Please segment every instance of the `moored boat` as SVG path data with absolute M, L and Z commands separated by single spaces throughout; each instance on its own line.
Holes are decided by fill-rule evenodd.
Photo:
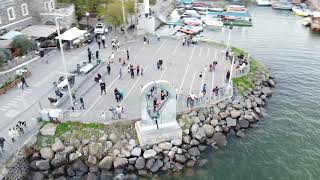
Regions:
M 180 16 L 183 17 L 188 17 L 201 18 L 201 17 L 197 11 L 193 10 L 187 10 Z
M 239 5 L 229 5 L 227 8 L 227 12 L 234 12 L 243 13 L 247 13 L 248 11 L 248 10 L 245 6 Z
M 278 2 L 272 2 L 272 8 L 276 9 L 285 10 L 292 10 L 292 4 L 290 2 L 286 1 L 280 1 Z
M 208 10 L 208 11 L 217 12 L 223 12 L 224 10 L 225 9 L 220 6 L 216 5 L 209 5 Z
M 292 11 L 297 15 L 306 17 L 307 16 L 311 15 L 311 11 L 307 9 L 302 6 L 298 5 L 296 5 L 292 7 Z
M 271 5 L 271 1 L 269 0 L 256 0 L 257 5 L 260 6 L 270 6 Z
M 320 32 L 320 12 L 313 12 L 312 15 L 311 25 L 311 29 L 314 31 Z
M 195 18 L 183 18 L 184 25 L 185 24 L 190 25 L 197 26 L 202 24 L 202 20 Z
M 206 19 L 204 22 L 206 26 L 207 27 L 211 29 L 219 29 L 223 27 L 223 21 L 219 18 L 214 18 L 210 19 Z

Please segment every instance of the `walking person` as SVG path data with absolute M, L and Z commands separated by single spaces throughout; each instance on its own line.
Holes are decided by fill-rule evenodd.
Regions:
M 157 105 L 157 98 L 154 98 L 153 103 L 153 111 L 156 111 Z
M 228 60 L 229 55 L 229 51 L 227 49 L 225 55 L 226 60 Z
M 92 53 L 89 47 L 88 50 L 88 62 L 91 63 L 92 55 Z
M 106 45 L 105 40 L 106 39 L 104 34 L 103 36 L 102 34 L 101 41 L 104 49 L 105 47 L 106 49 Z
M 120 68 L 119 73 L 119 79 L 122 79 L 122 68 Z
M 115 98 L 118 103 L 120 100 L 120 96 L 119 92 L 117 88 L 115 88 L 114 91 Z
M 96 58 L 98 61 L 99 57 L 99 50 L 97 50 L 96 53 Z
M 111 69 L 110 62 L 107 66 L 107 72 L 109 76 L 111 72 Z
M 24 76 L 22 75 L 20 80 L 21 80 L 22 85 L 22 89 L 24 89 L 24 85 L 27 87 L 29 87 L 26 82 Z
M 139 75 L 140 69 L 139 65 L 137 65 L 136 69 L 137 77 Z
M 11 129 L 9 129 L 8 134 L 11 139 L 12 143 L 16 142 L 15 141 L 15 134 L 13 130 Z
M 110 105 L 109 110 L 111 113 L 113 121 L 115 118 L 116 120 L 117 112 L 116 114 L 116 109 L 112 106 L 111 107 Z
M 145 36 L 143 37 L 144 45 L 145 45 L 147 41 L 147 37 Z
M 101 48 L 101 39 L 99 35 L 98 40 L 99 41 L 97 41 L 99 49 Z
M 85 109 L 84 101 L 82 95 L 79 99 L 80 103 L 80 109 Z
M 132 79 L 134 79 L 134 69 L 132 64 L 130 67 L 130 74 Z
M 127 56 L 127 60 L 129 60 L 129 52 L 127 48 L 126 52 Z
M 202 88 L 202 91 L 204 95 L 206 94 L 207 90 L 207 85 L 205 83 Z
M 143 76 L 144 72 L 144 70 L 141 66 L 141 76 Z
M 115 56 L 113 51 L 110 57 L 110 61 L 113 62 Z
M 101 95 L 103 94 L 103 91 L 106 95 L 106 84 L 103 80 L 101 83 L 100 81 Z
M 119 104 L 116 109 L 117 115 L 118 115 L 118 119 L 121 119 L 122 117 L 123 109 Z
M 230 71 L 228 69 L 226 76 L 226 84 L 229 80 L 230 76 Z
M 4 144 L 6 140 L 4 139 L 6 138 L 0 137 L 0 145 L 1 151 L 4 151 Z

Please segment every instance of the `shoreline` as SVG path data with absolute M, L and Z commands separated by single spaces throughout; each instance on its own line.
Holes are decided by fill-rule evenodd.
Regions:
M 177 120 L 183 131 L 183 135 L 182 139 L 177 139 L 148 147 L 139 147 L 137 139 L 134 133 L 134 124 L 130 125 L 126 124 L 124 130 L 121 125 L 111 133 L 105 132 L 107 125 L 95 123 L 88 124 L 87 126 L 78 124 L 64 132 L 60 132 L 60 137 L 53 135 L 52 138 L 44 139 L 50 142 L 37 150 L 26 148 L 28 158 L 22 157 L 22 159 L 28 159 L 30 170 L 24 174 L 32 172 L 33 176 L 26 176 L 30 179 L 43 179 L 44 177 L 63 178 L 87 174 L 86 176 L 92 178 L 101 177 L 126 177 L 135 179 L 139 176 L 149 176 L 161 170 L 179 171 L 187 167 L 200 166 L 204 165 L 207 161 L 198 159 L 200 153 L 212 148 L 223 148 L 227 143 L 227 137 L 231 136 L 244 137 L 246 132 L 249 128 L 256 127 L 256 123 L 265 115 L 265 106 L 267 102 L 267 98 L 272 95 L 272 89 L 275 84 L 272 77 L 263 73 L 258 70 L 254 73 L 259 74 L 260 81 L 254 82 L 255 90 L 251 89 L 242 92 L 243 96 L 238 95 L 214 105 L 210 105 L 206 107 L 195 108 L 193 111 L 177 114 Z M 80 141 L 75 139 L 66 141 L 65 134 L 71 136 L 76 133 L 72 128 L 79 128 L 83 134 L 88 133 L 89 137 L 84 138 Z M 92 135 L 93 130 L 97 130 L 98 134 Z M 118 134 L 115 132 L 125 132 L 125 134 Z M 82 126 L 88 129 L 83 132 Z M 38 142 L 42 136 L 38 135 Z M 7 175 L 13 174 L 9 171 Z M 22 162 L 18 157 L 18 162 Z M 251 62 L 257 62 L 255 59 Z M 128 136 L 127 132 L 131 132 Z

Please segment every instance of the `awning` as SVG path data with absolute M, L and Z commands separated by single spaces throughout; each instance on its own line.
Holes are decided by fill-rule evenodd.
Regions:
M 61 34 L 61 40 L 70 41 L 74 40 L 83 36 L 87 31 L 85 30 L 80 30 L 76 27 L 74 27 Z M 59 39 L 58 35 L 56 38 L 57 39 Z
M 57 31 L 57 30 L 56 26 L 44 25 L 32 25 L 22 30 L 21 33 L 25 35 L 34 37 L 38 38 L 43 37 L 45 38 L 51 35 Z
M 0 37 L 0 39 L 6 40 L 10 40 L 14 38 L 15 36 L 22 35 L 22 33 L 20 32 L 14 31 L 10 31 L 4 35 Z

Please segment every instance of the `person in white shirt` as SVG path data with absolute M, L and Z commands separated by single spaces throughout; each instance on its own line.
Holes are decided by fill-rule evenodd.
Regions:
M 116 109 L 117 114 L 119 119 L 121 119 L 121 114 L 123 113 L 123 109 L 119 104 Z

